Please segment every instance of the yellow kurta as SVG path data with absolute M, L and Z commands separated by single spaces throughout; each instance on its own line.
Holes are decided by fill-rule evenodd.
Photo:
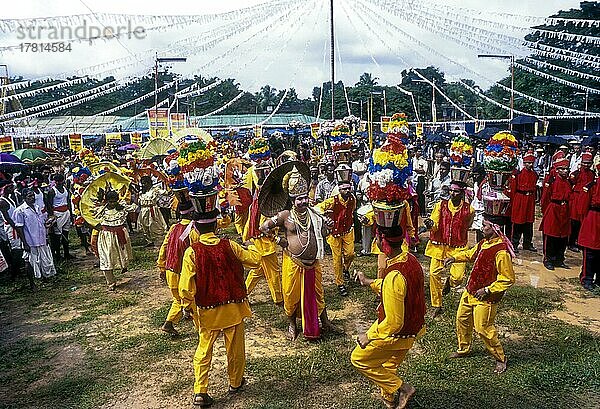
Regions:
M 256 238 L 251 238 L 249 230 L 250 219 L 248 216 L 242 235 L 242 240 L 247 241 L 251 240 L 261 256 L 261 262 L 259 267 L 255 269 L 251 269 L 248 274 L 245 284 L 249 295 L 258 283 L 263 277 L 266 279 L 273 302 L 277 304 L 283 302 L 281 276 L 281 270 L 278 258 L 276 252 L 277 248 L 274 239 L 264 236 Z M 260 215 L 259 226 L 263 224 L 267 219 L 264 215 Z M 273 232 L 277 234 L 277 228 Z M 257 205 L 255 202 L 251 205 Z
M 348 271 L 355 256 L 354 245 L 354 230 L 352 226 L 349 231 L 339 236 L 335 237 L 330 234 L 327 238 L 327 243 L 331 246 L 335 282 L 337 286 L 345 284 L 343 273 L 344 271 Z M 322 214 L 332 210 L 334 206 L 336 197 L 343 206 L 346 207 L 348 201 L 343 199 L 341 195 L 339 194 L 336 196 L 328 198 L 315 206 Z
M 157 263 L 159 270 L 164 271 L 167 283 L 172 299 L 172 303 L 169 311 L 166 320 L 177 324 L 181 319 L 182 315 L 182 308 L 178 290 L 180 274 L 166 268 L 166 260 L 168 241 L 176 224 L 171 227 L 166 235 L 160 248 Z M 200 234 L 194 229 L 190 229 L 189 239 L 190 245 L 199 241 Z M 188 226 L 192 221 L 187 219 L 182 219 L 178 224 L 184 226 Z
M 429 270 L 430 292 L 431 304 L 433 308 L 442 307 L 442 293 L 443 287 L 441 274 L 444 269 L 443 260 L 466 248 L 466 246 L 460 247 L 453 247 L 446 245 L 433 243 L 430 239 L 425 250 L 425 255 L 431 257 Z M 454 263 L 450 268 L 450 286 L 455 287 L 461 284 L 463 280 L 466 266 L 466 263 Z M 437 202 L 434 206 L 430 218 L 434 223 L 431 231 L 437 231 L 440 227 L 440 212 L 441 202 Z M 474 208 L 464 201 L 458 206 L 454 206 L 452 201 L 448 200 L 448 206 L 449 212 L 453 215 L 460 210 L 462 206 L 469 206 L 470 214 L 472 218 L 474 214 Z
M 480 336 L 490 354 L 498 361 L 505 361 L 504 351 L 498 339 L 498 334 L 494 324 L 498 304 L 479 300 L 465 290 L 461 298 L 456 317 L 458 345 L 458 354 L 467 354 L 471 348 L 473 327 Z M 496 253 L 495 264 L 498 274 L 496 280 L 486 288 L 492 293 L 504 292 L 514 284 L 515 278 L 511 257 L 507 251 L 501 250 Z M 453 257 L 460 262 L 473 262 L 477 255 L 477 246 L 456 253 Z M 484 240 L 482 244 L 482 250 L 487 249 L 501 242 L 501 238 L 497 237 L 490 240 Z
M 247 299 L 243 302 L 227 304 L 208 309 L 197 308 L 200 328 L 199 333 L 199 343 L 194 356 L 194 372 L 195 378 L 194 393 L 208 393 L 208 378 L 212 357 L 213 345 L 220 333 L 224 333 L 227 354 L 229 385 L 238 388 L 241 384 L 245 367 L 245 347 L 243 319 L 252 316 Z M 188 310 L 195 305 L 196 284 L 195 277 L 196 273 L 195 258 L 195 253 L 192 247 L 188 247 L 184 255 L 179 285 L 179 291 L 182 307 Z M 231 248 L 234 254 L 246 268 L 256 268 L 260 261 L 260 255 L 253 246 L 246 250 L 237 243 L 230 241 Z M 213 246 L 219 243 L 220 239 L 213 233 L 201 234 L 198 241 L 205 245 Z
M 383 293 L 384 310 L 386 316 L 382 322 L 375 321 L 366 333 L 370 342 L 364 349 L 357 345 L 351 354 L 351 362 L 363 375 L 379 386 L 383 398 L 388 401 L 392 401 L 394 393 L 402 386 L 403 380 L 397 376 L 397 369 L 404 359 L 408 351 L 413 345 L 415 340 L 421 337 L 425 332 L 425 326 L 421 329 L 416 338 L 396 338 L 392 336 L 398 332 L 404 327 L 404 299 L 406 295 L 406 282 L 404 277 L 397 269 L 387 273 L 386 279 L 377 279 L 371 285 L 371 289 L 379 294 Z M 388 261 L 388 265 L 405 261 L 408 253 L 405 251 Z

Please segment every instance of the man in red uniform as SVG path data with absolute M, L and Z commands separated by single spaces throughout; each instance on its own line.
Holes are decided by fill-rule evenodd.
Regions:
M 598 178 L 596 180 L 583 187 L 583 192 L 587 197 L 583 204 L 584 214 L 578 238 L 578 243 L 583 249 L 583 262 L 580 280 L 584 288 L 591 291 L 600 286 L 600 182 Z M 600 173 L 600 164 L 596 168 Z
M 563 157 L 556 161 L 553 165 L 555 172 L 546 179 L 542 195 L 541 206 L 543 215 L 540 229 L 543 233 L 544 239 L 544 266 L 549 270 L 554 270 L 554 267 L 569 268 L 564 262 L 567 244 L 571 229 L 569 214 L 569 201 L 572 191 L 571 184 L 568 178 L 569 166 L 569 160 Z
M 523 250 L 537 251 L 532 242 L 533 236 L 533 225 L 535 217 L 535 209 L 536 187 L 538 175 L 533 169 L 533 165 L 535 158 L 533 152 L 528 152 L 523 158 L 524 168 L 519 171 L 515 171 L 510 181 L 509 189 L 511 200 L 512 242 L 516 253 L 522 235 L 523 237 Z
M 571 182 L 573 186 L 573 191 L 569 205 L 571 228 L 571 233 L 568 245 L 570 250 L 576 252 L 580 252 L 577 241 L 581 225 L 584 215 L 588 194 L 582 189 L 595 179 L 595 174 L 591 169 L 593 158 L 592 153 L 586 152 L 581 156 L 581 161 L 579 169 L 573 172 L 570 177 Z

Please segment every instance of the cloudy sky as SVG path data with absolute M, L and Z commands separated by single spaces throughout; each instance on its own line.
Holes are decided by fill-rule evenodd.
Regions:
M 188 62 L 173 65 L 172 69 L 185 76 L 197 74 L 236 78 L 244 89 L 254 92 L 266 83 L 279 89 L 295 87 L 300 96 L 310 96 L 313 87 L 329 79 L 329 0 L 299 0 L 280 5 L 283 1 L 274 2 L 259 14 L 239 13 L 233 21 L 216 16 L 209 21 L 166 27 L 170 23 L 164 19 L 154 21 L 131 18 L 116 19 L 94 17 L 85 19 L 87 26 L 110 27 L 132 23 L 132 27 L 143 26 L 146 32 L 143 39 L 128 39 L 72 43 L 72 52 L 25 52 L 18 48 L 0 53 L 0 63 L 8 65 L 10 74 L 33 78 L 68 73 L 101 63 L 93 72 L 107 72 L 121 78 L 150 71 L 155 53 L 161 56 L 187 56 Z M 522 55 L 526 52 L 523 48 L 505 41 L 508 36 L 519 40 L 527 31 L 527 20 L 518 16 L 548 16 L 559 10 L 578 6 L 578 0 L 398 0 L 387 2 L 396 6 L 395 12 L 382 6 L 384 0 L 335 0 L 335 19 L 338 53 L 336 57 L 336 78 L 348 84 L 356 83 L 361 73 L 370 72 L 384 84 L 398 84 L 401 70 L 411 67 L 439 66 L 450 77 L 472 78 L 485 88 L 506 74 L 507 62 L 477 59 L 477 54 L 489 52 Z M 87 0 L 22 0 L 3 4 L 3 19 L 20 19 L 104 13 L 167 16 L 172 15 L 199 15 L 228 12 L 260 4 L 265 0 L 201 0 L 193 2 L 178 0 L 165 1 L 149 0 L 104 0 L 98 3 Z M 13 29 L 0 34 L 0 47 L 17 46 L 24 42 L 49 42 L 48 32 L 31 40 Z M 62 24 L 75 28 L 81 26 L 82 20 L 73 19 Z M 225 36 L 211 47 L 199 49 L 200 45 Z M 488 31 L 473 32 L 472 25 Z M 140 60 L 135 64 L 128 64 L 127 58 Z M 501 37 L 492 41 L 486 36 L 497 35 Z M 464 25 L 454 27 L 450 22 L 457 21 Z M 25 27 L 44 25 L 28 22 Z

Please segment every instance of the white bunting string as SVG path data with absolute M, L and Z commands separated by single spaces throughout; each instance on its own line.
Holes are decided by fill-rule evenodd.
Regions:
M 525 65 L 516 62 L 515 66 L 525 71 L 529 72 L 546 79 L 549 79 L 562 84 L 591 93 L 600 94 L 600 90 L 598 89 L 587 87 L 564 79 L 542 72 L 534 69 Z
M 600 56 L 583 53 L 551 46 L 538 42 L 524 41 L 524 45 L 536 52 L 543 52 L 547 56 L 554 58 L 565 60 L 569 60 L 579 64 L 589 64 L 589 62 L 593 63 L 600 68 Z
M 409 34 L 402 28 L 389 18 L 378 13 L 365 5 L 361 0 L 355 2 L 356 7 L 374 16 L 373 18 L 378 21 L 383 21 L 387 27 L 392 27 L 400 34 L 409 39 L 412 45 L 417 45 L 429 52 L 431 54 L 444 59 L 468 75 L 474 75 L 482 78 L 487 81 L 491 81 L 490 80 L 462 65 L 452 59 L 441 53 Z M 453 76 L 459 83 L 480 97 L 493 104 L 506 110 L 510 111 L 510 108 L 490 98 L 481 92 L 472 88 L 465 83 L 457 76 Z M 514 110 L 514 112 L 525 115 L 533 115 L 526 112 Z M 426 61 L 428 60 L 419 52 L 415 48 L 415 52 L 419 55 Z
M 568 68 L 556 65 L 543 61 L 528 57 L 523 60 L 538 67 L 562 72 L 569 75 L 574 76 L 585 79 L 596 81 L 600 81 L 600 76 L 596 76 L 591 74 L 573 70 Z
M 590 36 L 571 33 L 535 28 L 534 32 L 548 38 L 588 43 L 598 45 L 600 44 L 600 37 Z
M 18 93 L 13 94 L 2 97 L 0 97 L 0 101 L 15 99 L 21 99 L 26 98 L 55 90 L 73 85 L 80 84 L 88 81 L 88 77 L 81 77 L 83 78 L 78 78 L 67 81 L 62 82 L 49 86 L 36 89 L 29 91 Z

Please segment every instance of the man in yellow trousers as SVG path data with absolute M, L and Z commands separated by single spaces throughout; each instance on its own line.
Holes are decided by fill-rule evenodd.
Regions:
M 197 243 L 193 243 L 184 253 L 179 288 L 182 306 L 188 312 L 195 303 L 200 327 L 199 334 L 199 343 L 193 359 L 195 380 L 194 387 L 194 407 L 207 407 L 213 404 L 214 400 L 208 393 L 208 386 L 213 346 L 219 335 L 223 332 L 227 354 L 227 363 L 230 393 L 240 392 L 245 382 L 243 376 L 245 368 L 245 338 L 244 319 L 251 316 L 244 281 L 244 268 L 256 268 L 260 261 L 260 255 L 252 245 L 247 249 L 232 241 L 218 238 L 215 234 L 218 211 L 211 204 L 216 203 L 216 191 L 215 198 L 210 200 L 205 196 L 193 198 L 195 208 L 199 215 L 197 225 L 200 235 Z
M 259 209 L 258 197 L 264 181 L 271 169 L 267 163 L 263 162 L 249 171 L 255 173 L 254 182 L 255 187 L 253 200 L 250 206 L 249 215 L 242 236 L 244 242 L 251 240 L 254 244 L 261 256 L 261 262 L 258 268 L 250 270 L 246 279 L 246 284 L 248 295 L 252 292 L 259 281 L 264 278 L 266 279 L 273 302 L 279 306 L 283 306 L 283 301 L 281 277 L 281 270 L 277 254 L 277 248 L 273 237 L 267 236 L 260 231 L 260 226 L 268 219 L 262 215 Z
M 444 269 L 444 260 L 457 252 L 466 248 L 468 240 L 468 231 L 474 219 L 474 208 L 464 200 L 466 186 L 459 182 L 452 182 L 450 186 L 450 200 L 444 199 L 436 203 L 429 219 L 424 220 L 425 227 L 430 230 L 430 237 L 424 254 L 431 258 L 429 273 L 430 294 L 433 318 L 442 313 L 442 295 L 450 292 L 450 288 L 460 285 L 463 281 L 466 263 L 455 263 L 450 269 L 450 274 L 443 287 L 441 275 Z
M 351 362 L 359 372 L 372 381 L 380 388 L 382 400 L 388 409 L 404 408 L 415 392 L 415 388 L 398 377 L 397 370 L 416 340 L 425 333 L 425 303 L 423 270 L 417 259 L 402 246 L 404 233 L 400 226 L 383 227 L 377 225 L 376 238 L 379 246 L 388 258 L 383 278 L 369 279 L 361 272 L 357 272 L 357 278 L 362 286 L 367 286 L 380 295 L 380 304 L 378 308 L 378 318 L 364 334 L 360 334 L 357 339 L 358 346 L 352 351 Z
M 498 333 L 494 323 L 498 305 L 506 290 L 514 284 L 515 278 L 512 263 L 514 251 L 511 241 L 502 232 L 500 226 L 488 220 L 484 220 L 482 230 L 485 238 L 472 248 L 456 253 L 444 261 L 445 266 L 455 262 L 474 262 L 473 268 L 466 289 L 461 298 L 457 312 L 456 321 L 458 344 L 458 350 L 451 354 L 449 358 L 459 358 L 468 355 L 471 348 L 473 328 L 479 334 L 487 349 L 496 361 L 493 372 L 499 374 L 505 372 L 507 367 L 507 360 L 498 338 Z
M 157 266 L 160 270 L 161 278 L 165 279 L 170 291 L 172 298 L 172 303 L 164 323 L 161 328 L 162 331 L 174 335 L 178 335 L 177 330 L 173 327 L 183 318 L 183 313 L 178 288 L 182 262 L 185 251 L 192 244 L 198 241 L 199 236 L 193 220 L 195 213 L 191 202 L 178 202 L 177 208 L 178 212 L 181 216 L 181 220 L 172 226 L 166 236 L 160 249 L 157 262 Z
M 356 207 L 356 199 L 352 191 L 351 170 L 347 165 L 341 165 L 336 169 L 339 194 L 335 196 L 328 198 L 316 206 L 319 211 L 328 215 L 332 219 L 334 223 L 327 241 L 331 248 L 334 270 L 335 282 L 341 295 L 348 296 L 347 284 L 350 280 L 349 268 L 355 256 L 354 245 L 354 218 L 353 214 Z M 344 166 L 346 166 L 349 172 L 344 172 Z

